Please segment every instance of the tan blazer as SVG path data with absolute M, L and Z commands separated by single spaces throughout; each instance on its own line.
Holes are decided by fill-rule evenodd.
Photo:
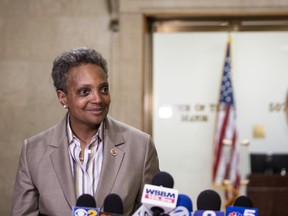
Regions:
M 12 203 L 12 216 L 37 215 L 42 214 L 52 216 L 56 215 L 63 216 L 71 216 L 71 209 L 76 203 L 76 197 L 69 156 L 67 135 L 66 134 L 66 116 L 62 122 L 55 126 L 37 135 L 25 140 L 20 158 L 18 171 L 15 184 Z M 149 135 L 123 123 L 116 121 L 107 115 L 105 126 L 104 155 L 103 164 L 97 191 L 94 196 L 96 200 L 97 207 L 102 208 L 105 197 L 110 193 L 116 193 L 122 198 L 123 202 L 125 215 L 131 214 L 140 204 L 142 190 L 145 183 L 150 183 L 152 178 L 159 170 L 159 166 L 157 153 L 154 144 Z

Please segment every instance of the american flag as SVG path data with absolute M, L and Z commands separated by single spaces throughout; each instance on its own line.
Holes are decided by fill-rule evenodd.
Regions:
M 213 182 L 215 185 L 224 186 L 225 190 L 225 195 L 228 202 L 235 198 L 238 194 L 240 184 L 239 161 L 239 145 L 237 141 L 236 116 L 235 103 L 233 93 L 233 88 L 231 78 L 231 71 L 230 42 L 230 37 L 228 41 L 225 60 L 222 79 L 221 84 L 219 107 L 216 118 L 216 125 L 214 137 L 214 150 L 213 175 Z

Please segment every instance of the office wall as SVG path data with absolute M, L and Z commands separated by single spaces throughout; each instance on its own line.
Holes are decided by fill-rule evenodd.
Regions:
M 120 8 L 112 13 L 108 9 L 107 0 L 87 0 L 83 1 L 77 0 L 44 1 L 34 0 L 25 1 L 19 0 L 0 0 L 0 80 L 1 92 L 0 97 L 1 101 L 0 112 L 0 143 L 1 147 L 0 158 L 1 175 L 0 180 L 0 215 L 9 215 L 12 189 L 16 172 L 21 146 L 24 139 L 57 123 L 64 116 L 64 111 L 57 101 L 50 77 L 52 59 L 62 51 L 77 46 L 89 46 L 96 49 L 102 53 L 110 63 L 110 78 L 112 99 L 111 114 L 117 118 L 133 125 L 139 128 L 143 127 L 142 109 L 143 105 L 142 93 L 143 89 L 143 67 L 144 63 L 143 34 L 143 15 L 149 13 L 160 13 L 200 14 L 267 13 L 274 14 L 288 12 L 288 4 L 286 0 L 268 1 L 263 0 L 247 1 L 238 0 L 233 2 L 223 0 L 219 1 L 161 0 L 154 1 L 140 0 L 119 0 Z M 112 16 L 120 21 L 119 32 L 111 31 L 110 26 Z M 111 0 L 115 4 L 119 1 Z
M 88 46 L 96 49 L 104 55 L 110 63 L 111 59 L 111 32 L 109 28 L 110 18 L 107 6 L 106 0 L 68 1 L 40 1 L 36 0 L 24 1 L 11 1 L 1 0 L 0 5 L 0 81 L 1 90 L 0 99 L 1 103 L 0 108 L 0 144 L 1 148 L 0 159 L 1 174 L 0 175 L 0 215 L 9 215 L 11 198 L 20 151 L 24 139 L 49 127 L 61 120 L 64 114 L 64 110 L 58 102 L 51 78 L 52 61 L 59 53 L 67 49 L 78 46 Z

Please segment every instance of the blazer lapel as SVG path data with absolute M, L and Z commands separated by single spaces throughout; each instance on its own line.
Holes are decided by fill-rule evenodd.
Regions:
M 107 116 L 107 120 L 105 124 L 105 129 L 104 152 L 104 157 L 102 166 L 101 170 L 100 179 L 98 184 L 97 191 L 95 196 L 97 205 L 102 209 L 104 202 L 104 200 L 108 194 L 110 194 L 112 189 L 122 162 L 125 154 L 126 153 L 116 147 L 116 146 L 125 143 L 121 133 L 117 132 L 117 128 L 114 128 Z
M 76 197 L 74 185 L 72 172 L 69 155 L 69 149 L 67 137 L 66 132 L 66 122 L 67 114 L 66 117 L 55 129 L 55 134 L 51 140 L 50 146 L 56 147 L 55 151 L 51 154 L 50 158 L 58 180 L 60 184 L 65 197 L 70 206 L 75 206 L 76 202 Z

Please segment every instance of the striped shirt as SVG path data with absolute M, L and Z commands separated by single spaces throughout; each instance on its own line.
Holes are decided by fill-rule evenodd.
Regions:
M 80 145 L 80 141 L 73 133 L 70 126 L 69 119 L 68 117 L 67 126 L 67 133 L 68 135 L 70 159 L 74 181 L 74 184 L 77 197 L 85 193 L 86 194 L 94 195 L 97 189 L 98 184 L 101 170 L 102 166 L 103 157 L 104 131 L 104 123 L 102 122 L 97 132 L 93 137 L 90 142 L 86 147 L 84 153 L 84 158 L 81 164 L 80 157 L 81 148 Z

